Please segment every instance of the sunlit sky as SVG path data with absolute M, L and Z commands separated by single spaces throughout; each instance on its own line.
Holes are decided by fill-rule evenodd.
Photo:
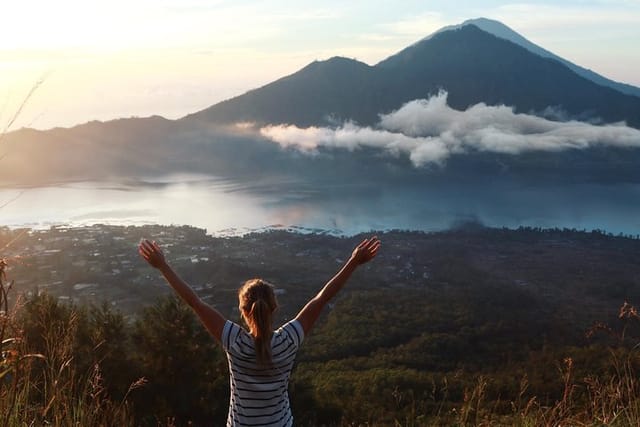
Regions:
M 615 80 L 640 86 L 640 0 L 543 1 L 523 3 L 483 0 L 349 1 L 189 0 L 3 0 L 0 5 L 0 131 L 7 127 L 22 101 L 38 81 L 43 80 L 10 129 L 26 126 L 43 129 L 122 117 L 160 115 L 169 118 L 178 118 L 295 72 L 310 62 L 338 55 L 357 59 L 372 65 L 444 26 L 460 23 L 467 19 L 483 17 L 499 20 L 535 43 L 571 61 Z

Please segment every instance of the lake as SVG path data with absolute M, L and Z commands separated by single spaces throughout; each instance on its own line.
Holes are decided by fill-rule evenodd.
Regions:
M 436 231 L 467 221 L 477 221 L 488 226 L 512 228 L 522 226 L 599 229 L 614 233 L 640 234 L 640 184 L 574 184 L 537 186 L 513 184 L 430 186 L 426 185 L 397 188 L 363 184 L 324 185 L 282 180 L 243 182 L 202 175 L 173 175 L 164 178 L 121 182 L 86 182 L 59 184 L 42 187 L 0 189 L 0 225 L 15 227 L 47 228 L 53 225 L 83 226 L 92 224 L 137 225 L 147 224 L 188 225 L 207 229 L 208 233 L 216 235 L 234 235 L 271 227 L 327 230 L 332 233 L 353 234 L 372 230 L 401 229 Z

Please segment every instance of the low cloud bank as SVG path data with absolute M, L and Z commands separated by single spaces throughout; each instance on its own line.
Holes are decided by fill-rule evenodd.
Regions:
M 300 128 L 293 125 L 273 125 L 260 128 L 260 134 L 283 147 L 291 147 L 310 154 L 316 153 L 319 147 L 345 148 L 352 151 L 362 147 L 372 147 L 384 150 L 393 155 L 407 155 L 415 166 L 444 163 L 452 154 L 480 151 L 511 154 L 517 154 L 530 151 L 560 151 L 570 149 L 581 149 L 597 146 L 640 147 L 640 131 L 620 123 L 602 126 L 576 121 L 559 122 L 532 115 L 516 114 L 510 106 L 489 106 L 483 103 L 477 104 L 464 111 L 457 111 L 447 106 L 447 92 L 441 92 L 428 99 L 411 101 L 398 110 L 387 115 L 382 115 L 377 127 L 360 127 L 353 123 L 347 123 L 337 128 L 319 127 Z

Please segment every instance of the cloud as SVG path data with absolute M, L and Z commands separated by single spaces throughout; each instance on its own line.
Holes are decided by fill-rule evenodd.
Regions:
M 309 154 L 317 153 L 320 147 L 348 149 L 352 151 L 364 147 L 378 148 L 396 156 L 407 155 L 415 166 L 423 166 L 429 164 L 443 164 L 450 155 L 478 151 L 516 155 L 521 153 L 535 151 L 557 152 L 570 149 L 582 149 L 597 146 L 640 147 L 640 130 L 628 127 L 622 123 L 600 126 L 578 121 L 559 122 L 528 114 L 518 114 L 509 106 L 489 106 L 483 103 L 477 104 L 464 111 L 454 110 L 447 105 L 447 92 L 441 92 L 428 99 L 411 101 L 396 111 L 381 117 L 377 127 L 362 127 L 350 122 L 337 128 L 321 127 L 300 128 L 293 125 L 273 125 L 264 127 L 259 131 L 264 137 L 284 147 L 293 148 Z

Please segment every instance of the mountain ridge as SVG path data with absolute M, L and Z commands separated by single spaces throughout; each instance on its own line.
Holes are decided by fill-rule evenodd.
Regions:
M 156 176 L 187 171 L 243 179 L 287 175 L 294 179 L 333 184 L 356 181 L 385 183 L 390 186 L 478 182 L 482 179 L 498 181 L 640 183 L 640 139 L 632 128 L 617 140 L 605 135 L 618 134 L 619 126 L 592 126 L 587 123 L 558 123 L 569 120 L 598 120 L 602 123 L 625 121 L 640 129 L 640 100 L 582 78 L 555 59 L 543 58 L 521 47 L 469 24 L 462 28 L 441 33 L 410 46 L 374 66 L 341 56 L 311 63 L 295 73 L 181 119 L 171 121 L 157 116 L 90 122 L 70 128 L 57 128 L 46 131 L 17 131 L 4 134 L 0 186 L 37 185 L 41 183 Z M 448 91 L 436 113 L 421 119 L 431 129 L 438 121 L 445 124 L 433 145 L 423 143 L 432 134 L 409 135 L 383 126 L 380 115 L 397 116 L 408 104 Z M 443 148 L 443 164 L 413 161 L 418 149 Z M 290 132 L 282 144 L 261 126 L 271 124 L 274 132 Z M 506 147 L 491 148 L 486 144 L 470 145 L 466 138 L 486 139 Z M 500 130 L 496 110 L 504 113 L 501 120 L 516 124 Z M 547 121 L 530 115 L 546 116 L 548 108 L 561 112 Z M 311 152 L 298 149 L 297 144 L 307 138 Z M 465 129 L 470 124 L 477 127 L 478 110 L 484 113 L 479 129 Z M 531 122 L 543 124 L 531 132 Z M 322 127 L 326 129 L 296 129 L 287 123 L 301 128 Z M 450 149 L 451 137 L 459 150 Z M 241 121 L 250 126 L 234 126 Z M 511 108 L 492 108 L 502 104 Z
M 474 25 L 481 29 L 494 35 L 517 44 L 532 52 L 544 57 L 554 59 L 562 63 L 577 74 L 590 80 L 597 84 L 612 88 L 622 93 L 640 97 L 640 88 L 629 84 L 616 81 L 605 77 L 591 70 L 573 63 L 532 42 L 506 25 L 498 21 L 485 18 L 478 18 L 465 21 L 458 26 L 470 25 Z M 456 26 L 444 27 L 449 28 Z M 444 30 L 444 28 L 438 31 Z
M 569 118 L 588 119 L 607 123 L 625 121 L 635 127 L 640 127 L 640 98 L 625 94 L 582 77 L 557 60 L 540 56 L 511 41 L 501 38 L 470 24 L 453 30 L 439 32 L 410 46 L 372 66 L 353 60 L 344 58 L 313 62 L 299 71 L 269 84 L 187 116 L 183 119 L 215 122 L 248 121 L 259 123 L 287 123 L 302 126 L 330 125 L 332 117 L 344 121 L 350 120 L 365 125 L 375 125 L 380 115 L 396 110 L 409 101 L 425 98 L 442 90 L 448 91 L 452 108 L 463 109 L 481 102 L 491 105 L 508 105 L 523 113 L 538 113 L 550 107 L 565 110 Z

